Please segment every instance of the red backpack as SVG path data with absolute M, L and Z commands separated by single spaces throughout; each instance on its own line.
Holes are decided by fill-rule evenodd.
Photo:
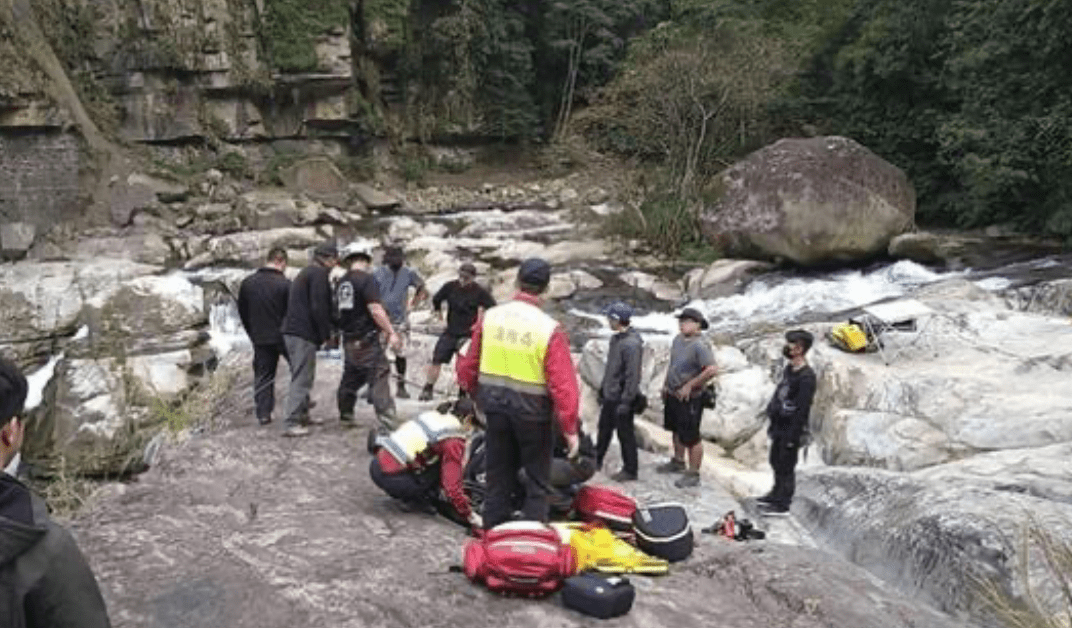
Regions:
M 503 524 L 485 532 L 481 538 L 470 541 L 465 546 L 463 564 L 464 573 L 473 582 L 483 582 L 488 589 L 496 593 L 523 595 L 533 597 L 551 594 L 561 588 L 564 580 L 575 574 L 577 568 L 575 556 L 570 545 L 564 544 L 558 533 L 547 525 L 531 522 L 518 522 Z
M 632 530 L 632 518 L 637 509 L 635 500 L 610 487 L 592 486 L 587 485 L 580 488 L 573 501 L 573 509 L 579 518 L 588 523 L 602 524 L 613 530 L 626 531 Z

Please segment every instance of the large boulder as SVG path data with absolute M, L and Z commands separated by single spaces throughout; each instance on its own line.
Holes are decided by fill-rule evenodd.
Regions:
M 12 222 L 0 224 L 0 260 L 15 260 L 24 258 L 33 245 L 36 237 L 36 226 L 26 222 Z
M 701 215 L 702 230 L 710 244 L 725 255 L 772 260 L 782 259 L 803 265 L 860 260 L 885 254 L 890 239 L 913 228 L 916 203 L 914 190 L 904 172 L 850 139 L 839 137 L 822 137 L 806 139 L 784 139 L 753 153 L 720 175 L 715 185 L 720 194 L 717 203 L 704 209 Z
M 1072 542 L 1072 507 L 1069 503 L 1067 462 L 1072 446 L 1063 446 L 997 454 L 908 474 L 869 469 L 817 469 L 802 473 L 792 511 L 818 541 L 907 594 L 951 613 L 990 614 L 982 603 L 986 586 L 1018 602 L 1025 601 L 1025 585 L 1029 585 L 1035 602 L 1052 611 L 1060 609 L 1062 600 L 1057 574 L 1040 554 L 1040 547 L 1031 543 L 1033 525 L 1061 544 Z
M 298 162 L 280 172 L 280 176 L 285 186 L 293 192 L 304 194 L 310 198 L 333 207 L 344 208 L 349 206 L 350 184 L 331 160 L 326 157 L 312 157 Z
M 186 268 L 195 268 L 223 264 L 258 264 L 262 262 L 270 249 L 274 247 L 281 247 L 287 249 L 296 249 L 313 247 L 331 236 L 325 228 L 303 227 L 294 227 L 258 231 L 242 232 L 211 238 L 205 241 L 186 264 Z
M 709 299 L 728 296 L 735 293 L 742 285 L 755 276 L 771 270 L 773 266 L 768 263 L 749 260 L 719 259 L 706 267 L 694 269 L 686 274 L 684 278 L 685 291 L 690 299 Z

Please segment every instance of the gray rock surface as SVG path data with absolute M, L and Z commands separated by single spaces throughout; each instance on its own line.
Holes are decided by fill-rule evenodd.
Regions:
M 592 620 L 562 608 L 556 598 L 539 601 L 496 597 L 446 569 L 457 563 L 466 537 L 463 529 L 424 513 L 412 512 L 383 494 L 369 481 L 363 431 L 346 432 L 330 421 L 306 439 L 284 440 L 276 427 L 254 426 L 248 376 L 215 410 L 224 419 L 220 428 L 162 448 L 157 464 L 136 483 L 111 485 L 99 492 L 74 524 L 77 537 L 99 578 L 115 628 L 283 627 L 310 625 L 346 627 L 399 626 L 589 626 Z M 737 544 L 701 534 L 694 555 L 663 578 L 636 577 L 637 601 L 630 615 L 607 623 L 616 626 L 697 626 L 717 622 L 742 628 L 856 626 L 879 628 L 950 628 L 963 625 L 895 594 L 844 561 L 819 552 L 768 542 Z M 339 366 L 322 362 L 315 396 L 321 409 L 330 407 Z M 360 417 L 371 424 L 371 412 L 362 405 Z M 658 496 L 689 500 L 689 493 Z
M 852 140 L 840 137 L 822 137 L 805 139 L 784 139 L 753 153 L 723 173 L 717 184 L 721 199 L 701 213 L 701 225 L 707 240 L 721 253 L 737 257 L 768 259 L 782 258 L 802 265 L 864 259 L 885 253 L 892 238 L 911 229 L 914 224 L 915 192 L 905 173 Z
M 37 233 L 35 225 L 24 222 L 7 222 L 0 225 L 0 259 L 9 260 L 22 259 L 32 247 Z
M 323 203 L 332 207 L 345 207 L 349 204 L 350 184 L 331 160 L 325 157 L 313 157 L 299 162 L 282 171 L 280 176 L 285 186 L 293 192 L 302 193 L 310 198 Z

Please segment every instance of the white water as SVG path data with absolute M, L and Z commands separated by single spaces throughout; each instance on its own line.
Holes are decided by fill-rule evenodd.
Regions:
M 687 305 L 704 313 L 714 331 L 729 331 L 758 323 L 787 324 L 817 313 L 830 313 L 863 306 L 884 299 L 905 296 L 921 286 L 948 278 L 964 276 L 963 272 L 938 273 L 910 261 L 900 261 L 873 271 L 842 271 L 815 277 L 783 277 L 762 278 L 750 283 L 742 293 L 710 300 L 695 300 Z M 646 333 L 663 334 L 677 334 L 678 324 L 673 311 L 634 316 L 632 326 Z M 1008 285 L 1007 279 L 991 278 L 976 283 L 986 290 L 1000 290 Z M 600 313 L 571 310 L 575 315 L 605 322 Z M 601 334 L 610 334 L 605 328 Z

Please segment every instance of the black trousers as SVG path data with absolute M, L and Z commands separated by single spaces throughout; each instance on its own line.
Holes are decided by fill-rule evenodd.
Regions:
M 287 353 L 285 345 L 281 342 L 273 344 L 254 344 L 253 368 L 254 374 L 254 396 L 257 419 L 263 419 L 270 418 L 273 412 L 275 403 L 275 377 L 280 357 L 287 359 Z
M 601 466 L 614 432 L 617 431 L 618 438 L 620 445 L 624 471 L 636 476 L 638 472 L 638 450 L 634 425 L 634 416 L 631 411 L 623 415 L 617 413 L 617 403 L 607 402 L 602 406 L 598 424 L 598 432 L 596 448 L 597 464 Z
M 337 392 L 337 403 L 340 414 L 349 416 L 353 415 L 357 397 L 357 391 L 368 382 L 370 389 L 370 397 L 373 404 L 379 421 L 384 429 L 394 429 L 395 405 L 389 389 L 390 368 L 384 349 L 380 343 L 378 334 L 372 334 L 363 339 L 357 340 L 346 339 L 343 344 L 344 360 L 344 370 Z
M 770 494 L 770 503 L 780 507 L 789 508 L 795 492 L 795 467 L 798 463 L 799 443 L 786 439 L 776 438 L 771 441 L 769 456 L 769 461 L 774 474 L 774 485 Z
M 524 494 L 521 510 L 524 520 L 547 522 L 549 514 L 550 472 L 553 444 L 553 434 L 550 419 L 519 415 L 488 412 L 487 417 L 486 444 L 487 458 L 487 491 L 483 515 L 485 528 L 490 528 L 510 520 L 515 499 Z

